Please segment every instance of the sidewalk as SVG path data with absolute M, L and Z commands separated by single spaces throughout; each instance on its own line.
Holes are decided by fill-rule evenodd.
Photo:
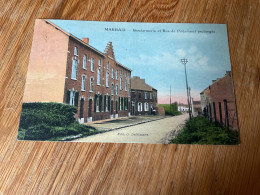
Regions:
M 86 123 L 86 125 L 89 125 L 96 128 L 97 130 L 101 132 L 105 132 L 119 129 L 136 125 L 149 122 L 158 120 L 166 118 L 165 116 L 160 116 L 149 115 L 145 116 L 140 116 L 122 117 L 114 119 L 108 119 L 100 121 L 95 121 L 90 123 Z

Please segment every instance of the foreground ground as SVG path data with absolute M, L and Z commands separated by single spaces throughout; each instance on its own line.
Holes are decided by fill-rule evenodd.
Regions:
M 94 126 L 100 130 L 106 131 L 102 133 L 74 140 L 74 142 L 99 142 L 132 143 L 161 143 L 165 144 L 169 143 L 169 141 L 180 128 L 180 127 L 184 125 L 186 120 L 188 119 L 188 114 L 185 114 L 177 116 L 164 118 L 157 118 L 153 121 L 146 121 L 140 122 L 140 118 L 125 119 L 122 123 L 113 121 L 108 121 L 101 124 L 93 124 L 90 126 Z M 111 131 L 107 131 L 109 128 L 115 129 Z M 121 125 L 123 123 L 128 123 L 128 125 Z

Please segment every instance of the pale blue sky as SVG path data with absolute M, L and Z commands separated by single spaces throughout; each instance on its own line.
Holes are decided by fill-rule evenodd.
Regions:
M 108 42 L 111 41 L 113 45 L 116 60 L 122 64 L 132 69 L 132 76 L 139 76 L 145 79 L 147 84 L 151 85 L 158 90 L 158 95 L 159 103 L 169 102 L 169 98 L 170 84 L 172 89 L 172 101 L 180 101 L 186 104 L 186 87 L 184 67 L 180 60 L 184 57 L 188 59 L 187 67 L 188 83 L 191 88 L 191 94 L 194 99 L 199 100 L 199 93 L 209 85 L 215 79 L 224 76 L 227 70 L 231 70 L 226 25 L 224 24 L 209 24 L 157 23 L 130 23 L 108 22 L 74 21 L 70 20 L 50 20 L 54 23 L 75 36 L 79 38 L 88 37 L 90 40 L 89 44 L 99 50 L 103 52 Z M 121 32 L 115 31 L 105 31 L 105 28 L 123 28 L 126 30 Z M 134 32 L 133 29 L 141 30 L 150 30 L 154 32 Z M 214 31 L 214 33 L 198 33 L 205 30 L 208 31 Z M 171 32 L 163 32 L 163 30 L 169 31 Z M 184 31 L 193 31 L 191 32 L 182 32 Z

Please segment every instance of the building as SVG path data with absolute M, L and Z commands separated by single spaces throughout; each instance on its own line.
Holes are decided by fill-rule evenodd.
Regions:
M 47 20 L 38 19 L 35 24 L 34 35 L 28 71 L 28 75 L 25 89 L 24 102 L 51 102 L 66 103 L 72 105 L 77 106 L 78 110 L 75 116 L 81 123 L 104 119 L 114 118 L 124 116 L 128 116 L 130 112 L 130 86 L 131 70 L 123 65 L 116 61 L 113 49 L 112 42 L 108 43 L 104 52 L 99 51 L 90 45 L 88 38 L 80 39 L 65 31 L 59 27 Z
M 132 77 L 131 80 L 131 115 L 148 115 L 153 114 L 158 112 L 157 103 L 157 90 L 145 83 L 145 79 L 141 79 L 140 77 Z
M 178 106 L 178 111 L 183 112 L 189 112 L 189 108 L 187 104 L 185 104 L 179 103 Z
M 213 80 L 213 83 L 207 88 L 202 92 L 200 93 L 201 97 L 201 108 L 205 116 L 211 120 L 212 121 L 217 122 L 229 128 L 231 128 L 235 130 L 238 130 L 238 126 L 237 115 L 235 99 L 233 87 L 233 83 L 232 78 L 231 71 L 227 71 L 224 77 L 222 78 L 218 78 L 217 80 Z
M 193 101 L 193 98 L 191 98 L 191 112 L 193 117 L 197 117 L 197 116 L 202 114 L 201 106 L 201 102 L 199 101 Z

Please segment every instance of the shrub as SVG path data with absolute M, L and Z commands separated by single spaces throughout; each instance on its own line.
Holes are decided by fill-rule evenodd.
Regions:
M 182 144 L 206 144 L 221 145 L 225 144 L 226 145 L 239 144 L 239 136 L 237 131 L 231 130 L 228 129 L 217 124 L 213 123 L 203 117 L 199 116 L 195 118 L 193 118 L 189 121 L 187 121 L 184 127 L 181 131 L 176 137 L 176 138 L 171 141 L 171 143 Z
M 72 135 L 77 135 L 81 134 L 84 135 L 88 135 L 97 133 L 97 130 L 95 128 L 81 124 L 76 121 L 74 116 L 77 110 L 76 107 L 64 104 L 56 103 L 50 102 L 52 103 L 23 103 L 18 134 L 18 139 L 23 140 L 58 140 L 60 138 Z
M 173 103 L 171 105 L 169 104 L 161 104 L 157 105 L 160 107 L 164 107 L 165 111 L 165 115 L 173 115 L 171 116 L 179 115 L 182 113 L 178 111 L 178 107 L 177 102 Z

